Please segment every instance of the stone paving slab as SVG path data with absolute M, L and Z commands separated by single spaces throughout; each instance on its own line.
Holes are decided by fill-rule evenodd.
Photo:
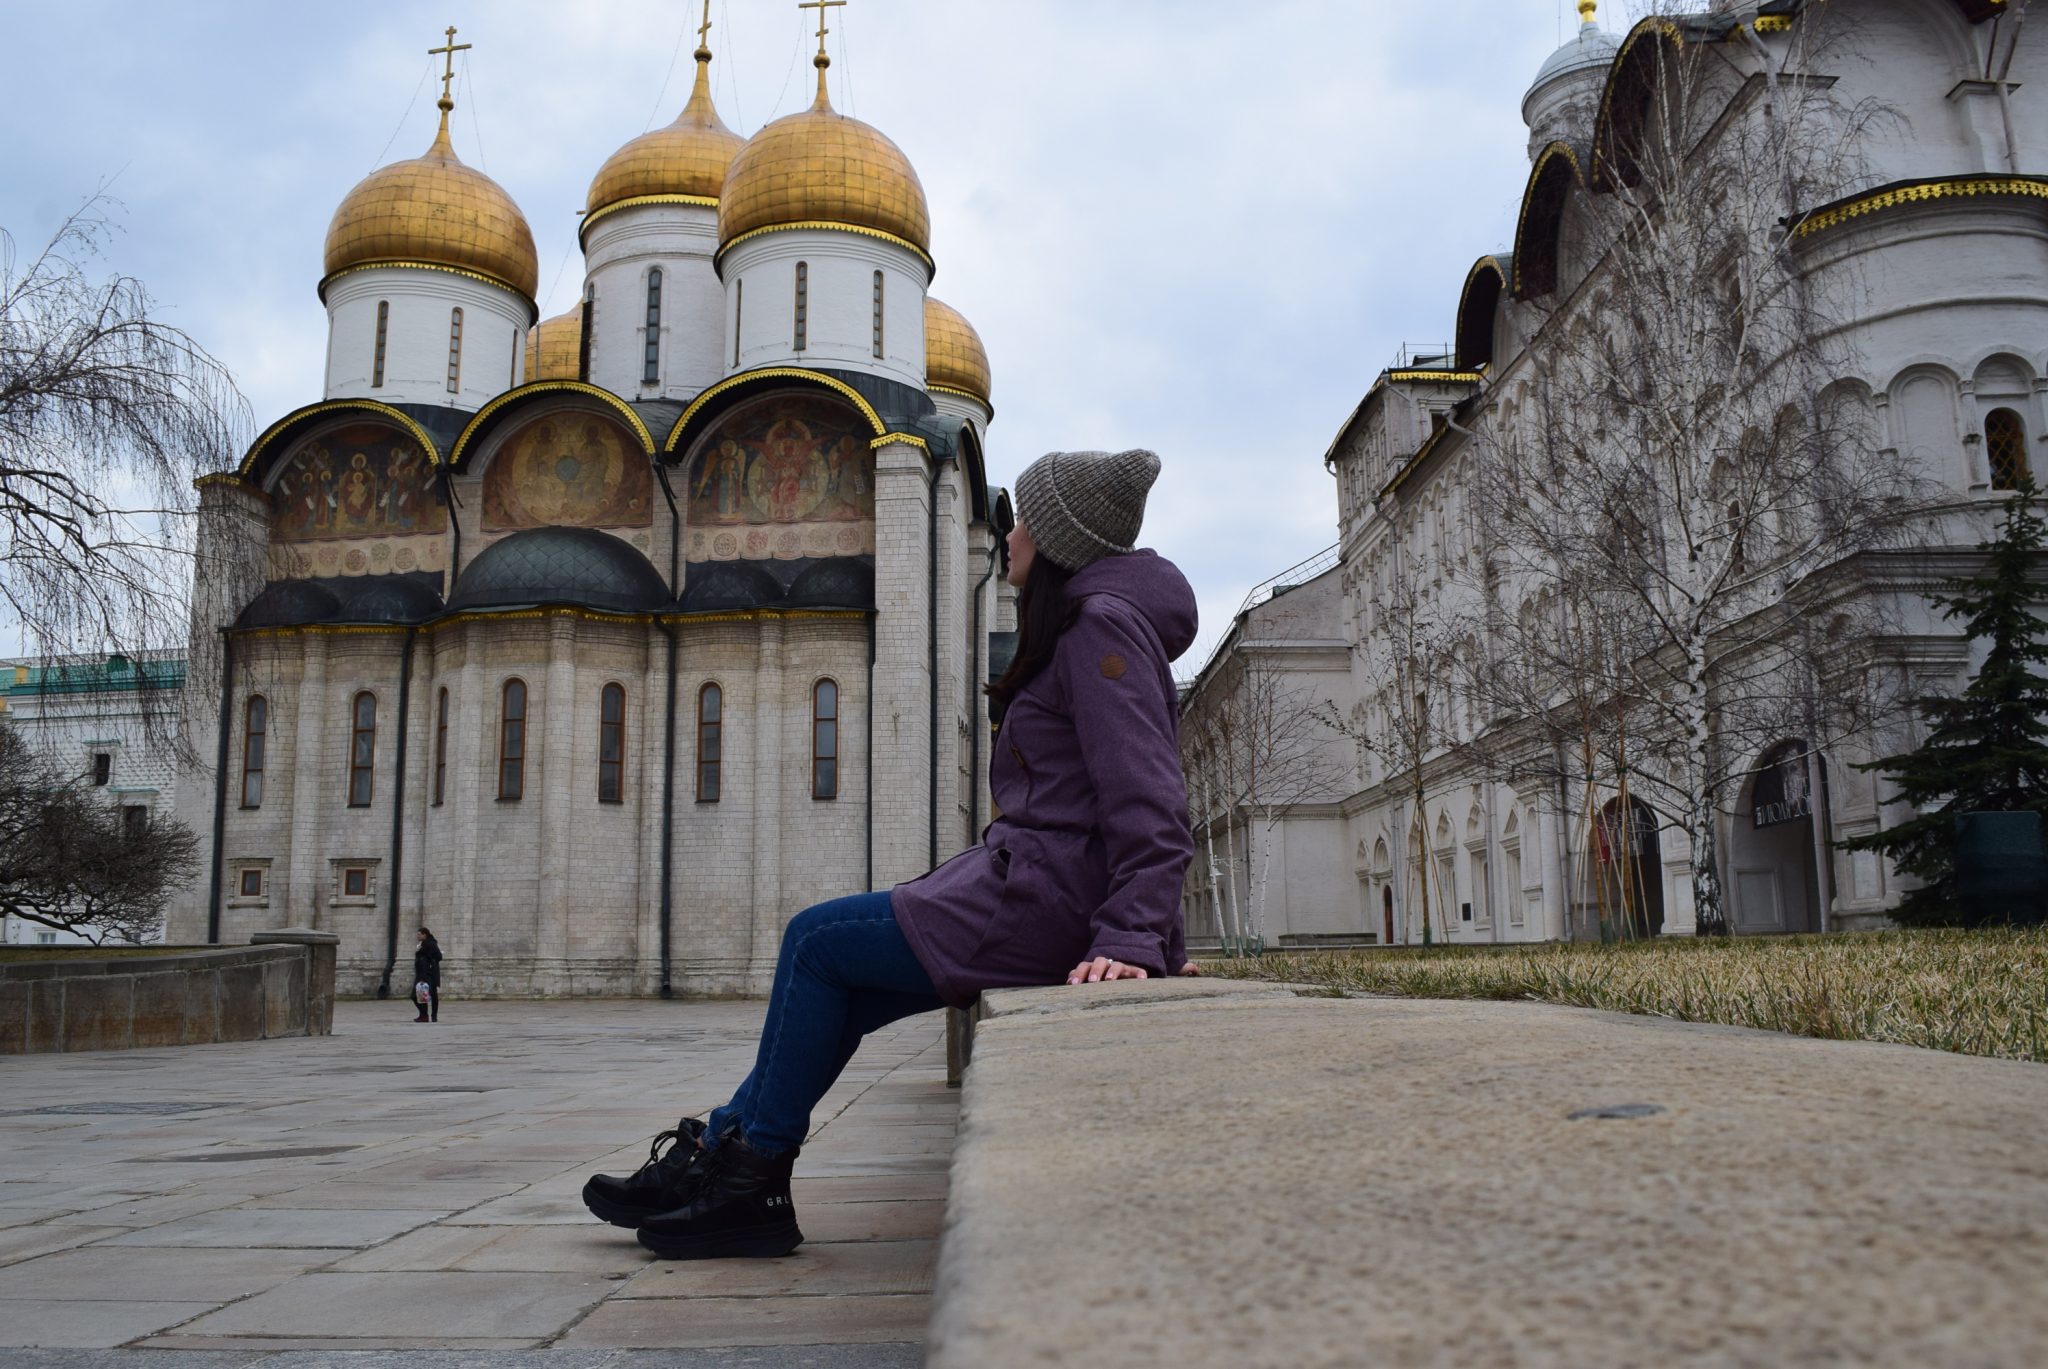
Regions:
M 942 1018 L 912 1018 L 872 1037 L 818 1112 L 796 1175 L 797 1215 L 812 1239 L 790 1259 L 667 1265 L 581 1208 L 580 1187 L 592 1170 L 629 1171 L 645 1159 L 648 1137 L 723 1100 L 752 1065 L 760 1003 L 575 1002 L 464 1004 L 435 1032 L 413 1029 L 405 1004 L 340 1003 L 334 1037 L 10 1060 L 0 1112 L 0 1369 L 453 1368 L 646 1369 L 685 1364 L 713 1369 L 906 1369 L 920 1361 L 958 1094 L 945 1088 Z

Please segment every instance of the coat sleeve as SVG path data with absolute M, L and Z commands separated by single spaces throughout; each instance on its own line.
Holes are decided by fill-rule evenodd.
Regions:
M 1167 963 L 1170 949 L 1182 944 L 1181 899 L 1185 871 L 1193 853 L 1175 721 L 1165 688 L 1165 665 L 1149 631 L 1117 611 L 1089 604 L 1061 640 L 1057 658 L 1083 760 L 1096 797 L 1098 826 L 1105 845 L 1109 878 L 1106 897 L 1092 913 L 1089 959 L 1104 955 L 1164 977 L 1180 968 Z

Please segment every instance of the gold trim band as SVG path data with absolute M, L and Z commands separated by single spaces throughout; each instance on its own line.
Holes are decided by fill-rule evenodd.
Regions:
M 630 208 L 658 205 L 669 205 L 718 208 L 719 198 L 684 194 L 653 194 L 627 197 L 607 204 L 585 214 L 579 227 L 579 242 L 592 224 L 616 212 Z
M 930 449 L 928 444 L 924 439 L 913 434 L 891 431 L 876 437 L 869 444 L 870 450 L 877 450 L 885 446 L 896 444 L 908 445 L 923 450 L 929 455 Z
M 1388 371 L 1385 377 L 1386 381 L 1400 383 L 1429 382 L 1452 384 L 1478 384 L 1484 379 L 1483 373 L 1476 371 L 1444 371 L 1405 369 Z
M 326 401 L 306 406 L 287 415 L 271 425 L 251 446 L 235 475 L 246 479 L 253 471 L 253 463 L 269 442 L 283 429 L 302 420 L 322 413 L 345 410 L 361 410 L 377 414 L 402 426 L 420 443 L 430 465 L 440 465 L 441 460 L 437 446 L 422 427 L 412 418 L 393 407 L 376 400 L 352 398 Z
M 849 385 L 821 373 L 801 368 L 775 367 L 743 372 L 709 387 L 697 396 L 674 425 L 663 445 L 664 450 L 673 451 L 677 440 L 688 425 L 707 403 L 721 394 L 750 382 L 766 379 L 797 379 L 825 386 L 837 392 L 854 404 L 868 421 L 874 433 L 880 435 L 887 432 L 887 426 L 869 403 Z
M 1864 216 L 1905 205 L 1945 199 L 1987 196 L 2005 196 L 2048 200 L 2048 179 L 1987 177 L 1930 181 L 1885 190 L 1809 216 L 1794 229 L 1794 238 L 1805 238 Z
M 390 268 L 440 271 L 506 289 L 528 304 L 534 322 L 538 320 L 538 307 L 533 297 L 514 283 L 498 276 L 472 269 L 425 261 L 404 259 L 383 259 L 354 264 L 324 276 L 316 288 L 316 293 L 323 303 L 329 285 L 344 276 L 370 270 Z
M 928 392 L 938 392 L 973 400 L 992 411 L 992 400 L 988 397 L 963 388 L 928 382 L 925 387 Z
M 503 407 L 532 395 L 551 392 L 573 393 L 599 399 L 623 414 L 642 444 L 644 455 L 653 456 L 657 450 L 655 441 L 637 413 L 621 399 L 608 390 L 579 381 L 545 380 L 531 382 L 499 395 L 477 411 L 455 442 L 448 459 L 451 466 L 456 465 L 475 434 L 488 417 Z
M 935 275 L 936 263 L 929 253 L 911 241 L 884 231 L 863 226 L 828 220 L 806 220 L 782 224 L 768 225 L 746 231 L 721 244 L 714 258 L 714 264 L 721 262 L 726 253 L 743 242 L 772 233 L 805 229 L 822 229 L 844 231 L 885 241 L 906 249 L 918 256 Z

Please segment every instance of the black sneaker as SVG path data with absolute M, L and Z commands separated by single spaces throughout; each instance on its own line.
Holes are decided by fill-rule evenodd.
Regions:
M 646 1219 L 639 1227 L 639 1243 L 663 1259 L 700 1259 L 745 1257 L 777 1257 L 791 1254 L 804 1239 L 795 1218 L 789 1184 L 797 1148 L 773 1159 L 759 1156 L 732 1137 L 711 1153 L 691 1200 L 683 1208 Z
M 676 1129 L 660 1132 L 652 1142 L 648 1161 L 630 1176 L 593 1175 L 586 1183 L 581 1194 L 588 1210 L 609 1224 L 636 1230 L 647 1218 L 685 1206 L 694 1192 L 708 1156 L 698 1145 L 706 1127 L 701 1119 L 683 1118 Z

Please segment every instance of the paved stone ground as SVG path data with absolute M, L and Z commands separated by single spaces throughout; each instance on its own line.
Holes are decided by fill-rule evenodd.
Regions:
M 133 1369 L 400 1363 L 415 1369 L 501 1358 L 546 1369 L 640 1365 L 892 1367 L 919 1363 L 957 1113 L 957 1095 L 944 1086 L 943 1018 L 928 1014 L 874 1035 L 818 1111 L 794 1189 L 807 1243 L 788 1260 L 663 1263 L 586 1213 L 577 1195 L 588 1172 L 635 1168 L 653 1132 L 723 1101 L 751 1064 L 760 1003 L 450 1003 L 435 1027 L 413 1025 L 407 1003 L 340 1003 L 332 1038 L 8 1059 L 0 1065 L 0 1364 L 62 1369 L 111 1363 Z

